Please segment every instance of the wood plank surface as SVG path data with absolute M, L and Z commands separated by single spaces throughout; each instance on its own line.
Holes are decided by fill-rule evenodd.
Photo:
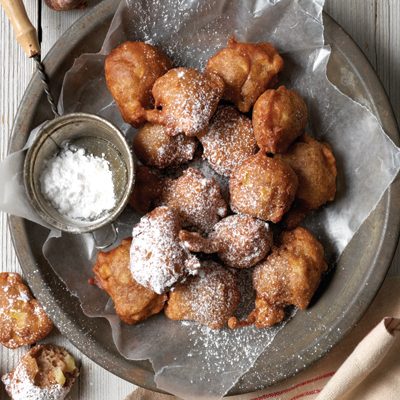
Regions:
M 400 0 L 326 0 L 325 10 L 350 34 L 366 55 L 377 72 L 390 98 L 398 123 L 400 119 Z M 16 44 L 9 24 L 3 12 L 0 11 L 0 89 L 0 154 L 2 159 L 7 154 L 8 140 L 17 108 L 34 69 L 32 61 L 28 60 Z M 82 375 L 68 399 L 75 400 L 121 400 L 134 389 L 132 385 L 116 377 L 89 360 L 73 347 L 65 338 L 56 332 L 47 340 L 65 346 L 82 361 Z M 38 0 L 24 0 L 28 13 L 34 25 L 41 24 L 42 54 L 47 52 L 65 30 L 78 18 L 87 11 L 83 10 L 59 13 L 49 9 Z M 21 271 L 13 249 L 6 221 L 6 215 L 0 213 L 0 230 L 1 258 L 0 271 Z M 0 375 L 12 369 L 26 349 L 10 351 L 0 346 Z M 398 248 L 390 272 L 392 274 L 400 274 L 400 252 Z M 3 388 L 0 384 L 0 399 L 7 399 Z M 93 6 L 99 1 L 93 0 L 89 6 Z

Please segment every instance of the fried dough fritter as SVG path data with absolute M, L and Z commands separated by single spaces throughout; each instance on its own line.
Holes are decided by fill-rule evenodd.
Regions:
M 93 271 L 95 275 L 95 280 L 99 287 L 108 293 L 114 303 L 115 309 L 117 314 L 122 321 L 128 324 L 134 324 L 144 320 L 155 314 L 159 313 L 163 309 L 165 301 L 167 300 L 166 295 L 159 295 L 137 283 L 133 278 L 130 269 L 130 253 L 131 239 L 126 239 L 116 248 L 108 252 L 99 252 Z
M 166 180 L 161 197 L 161 203 L 173 209 L 179 214 L 183 227 L 192 227 L 199 230 L 204 233 L 210 232 L 215 224 L 223 217 L 227 216 L 227 205 L 222 196 L 220 188 L 217 182 L 212 178 L 206 178 L 199 170 L 190 167 L 184 171 L 180 178 Z
M 272 245 L 272 233 L 269 229 L 268 224 L 251 216 L 237 214 L 226 217 L 217 223 L 208 238 L 204 238 L 195 232 L 181 231 L 179 236 L 189 250 L 193 252 L 216 253 L 224 265 L 234 268 L 249 268 L 264 259 L 270 250 Z
M 202 267 L 199 271 L 199 275 L 189 278 L 185 281 L 179 284 L 170 292 L 168 302 L 165 310 L 165 314 L 169 319 L 176 320 L 188 320 L 195 321 L 212 329 L 220 329 L 224 327 L 237 308 L 240 300 L 240 295 L 237 280 L 234 274 L 217 263 L 211 261 L 202 263 Z
M 252 118 L 254 133 L 258 146 L 264 151 L 268 153 L 284 153 L 295 139 L 302 134 L 307 123 L 308 114 L 307 107 L 304 101 L 296 91 L 286 89 L 283 85 L 276 89 L 270 89 L 266 91 L 259 97 L 254 106 Z
M 169 134 L 174 135 L 179 133 L 183 133 L 187 136 L 195 136 L 201 132 L 207 127 L 210 120 L 216 109 L 223 92 L 224 85 L 222 80 L 219 76 L 212 74 L 202 74 L 194 69 L 181 67 L 172 69 L 158 79 L 154 84 L 152 91 L 155 101 L 155 109 L 146 111 L 147 120 L 153 123 L 166 126 Z
M 136 155 L 142 163 L 148 166 L 159 168 L 164 168 L 177 166 L 190 161 L 193 157 L 198 143 L 196 138 L 179 134 L 175 136 L 168 135 L 164 126 L 147 123 L 141 128 L 140 128 L 133 141 L 133 148 Z
M 28 288 L 23 282 L 21 276 L 17 273 L 0 272 L 0 343 L 9 348 L 14 349 L 26 345 L 32 344 L 44 338 L 50 333 L 53 328 L 52 322 L 36 299 L 33 298 Z
M 154 173 L 146 166 L 137 166 L 135 173 L 135 183 L 129 201 L 129 205 L 137 212 L 143 214 L 148 212 L 153 208 L 160 197 L 162 192 L 163 183 L 163 179 Z
M 181 229 L 180 221 L 178 215 L 173 209 L 163 206 L 156 208 L 152 211 L 141 218 L 140 222 L 134 226 L 132 233 L 132 241 L 130 253 L 130 266 L 133 277 L 138 283 L 151 290 L 159 294 L 166 292 L 169 288 L 181 279 L 191 274 L 196 274 L 200 264 L 199 260 L 184 247 L 178 236 Z
M 268 327 L 284 319 L 284 306 L 293 305 L 303 310 L 307 308 L 320 282 L 322 274 L 327 268 L 322 244 L 305 228 L 299 227 L 291 231 L 285 231 L 281 236 L 281 241 L 279 246 L 273 248 L 272 253 L 263 261 L 256 266 L 253 272 L 253 284 L 256 291 L 256 304 L 255 308 L 246 321 L 238 321 L 232 318 L 229 323 L 230 328 L 253 323 L 259 328 Z
M 233 168 L 239 165 L 248 157 L 256 152 L 257 146 L 253 131 L 251 120 L 246 116 L 240 113 L 232 107 L 220 107 L 217 111 L 213 118 L 207 131 L 199 137 L 204 149 L 203 156 L 210 164 L 213 169 L 218 173 L 225 176 L 229 176 Z
M 230 180 L 230 189 L 231 207 L 234 212 L 246 214 L 253 216 L 266 221 L 279 222 L 284 214 L 288 211 L 294 199 L 298 185 L 298 180 L 296 175 L 288 163 L 280 159 L 268 157 L 260 151 L 255 155 L 249 157 L 238 167 L 233 170 Z
M 65 399 L 75 381 L 79 375 L 79 370 L 72 355 L 62 347 L 50 344 L 42 344 L 31 348 L 22 358 L 14 370 L 2 377 L 7 392 L 13 400 L 61 400 Z
M 299 186 L 296 195 L 296 197 L 303 206 L 310 210 L 317 209 L 325 203 L 334 199 L 336 191 L 336 181 L 337 171 L 335 158 L 329 146 L 312 138 L 305 134 L 302 141 L 297 142 L 290 147 L 287 153 L 281 156 L 292 168 L 297 175 L 299 182 Z
M 230 38 L 226 48 L 222 49 L 209 59 L 206 70 L 214 73 L 218 75 L 224 80 L 225 88 L 223 98 L 234 103 L 241 112 L 248 112 L 261 94 L 275 83 L 276 77 L 283 67 L 283 60 L 274 47 L 269 43 L 245 43 L 237 42 L 234 38 Z
M 152 108 L 154 102 L 152 97 L 151 90 L 155 81 L 172 67 L 170 60 L 160 50 L 155 47 L 143 42 L 137 42 L 127 41 L 112 50 L 105 60 L 105 75 L 107 86 L 118 106 L 125 122 L 137 127 L 141 126 L 146 120 L 145 115 L 145 110 Z

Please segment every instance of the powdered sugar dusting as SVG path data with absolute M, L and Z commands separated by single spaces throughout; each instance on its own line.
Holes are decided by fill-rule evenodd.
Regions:
M 221 107 L 215 114 L 205 135 L 200 137 L 204 150 L 204 156 L 215 171 L 222 175 L 229 176 L 233 168 L 239 165 L 248 157 L 255 153 L 257 146 L 253 131 L 251 120 L 232 107 Z
M 132 241 L 130 255 L 130 266 L 133 277 L 137 282 L 159 294 L 164 292 L 181 278 L 189 273 L 195 274 L 200 265 L 199 261 L 194 255 L 190 254 L 180 242 L 178 236 L 180 225 L 177 216 L 172 210 L 167 207 L 159 207 L 143 217 L 137 225 L 133 228 L 132 235 Z

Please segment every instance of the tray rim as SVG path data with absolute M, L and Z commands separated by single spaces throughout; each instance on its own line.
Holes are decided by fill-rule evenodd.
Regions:
M 50 291 L 46 292 L 46 288 L 38 286 L 38 282 L 34 281 L 29 273 L 31 269 L 32 258 L 17 245 L 21 227 L 22 219 L 14 216 L 8 216 L 8 222 L 13 244 L 20 264 L 35 295 L 41 301 L 45 302 L 49 300 L 53 301 L 53 308 L 49 315 L 58 320 L 63 319 L 59 329 L 80 351 L 107 370 L 111 362 L 103 357 L 116 356 L 105 349 L 105 353 L 98 358 L 98 354 L 88 352 L 86 347 L 82 348 L 81 342 L 75 338 L 74 328 L 75 322 L 64 315 L 62 309 L 51 295 Z M 336 336 L 335 343 L 341 340 L 361 317 L 368 307 L 382 283 L 396 250 L 400 228 L 400 212 L 395 209 L 392 199 L 400 194 L 400 181 L 394 181 L 380 202 L 386 200 L 385 235 L 380 242 L 377 257 L 380 256 L 384 242 L 389 249 L 386 249 L 385 261 L 387 261 L 387 268 L 372 278 L 377 288 L 373 296 L 369 295 L 366 303 L 359 308 L 359 316 L 347 330 L 343 330 L 340 335 Z M 105 0 L 75 22 L 57 41 L 49 51 L 44 61 L 50 73 L 54 68 L 51 61 L 57 54 L 63 43 L 73 39 L 79 29 L 89 31 L 88 22 L 96 15 L 100 13 L 105 15 L 107 10 L 117 9 L 118 3 L 112 0 Z M 368 60 L 354 41 L 332 18 L 328 16 L 343 32 L 347 38 L 358 50 L 359 55 L 368 65 L 367 72 L 371 75 L 372 81 L 380 96 L 380 108 L 386 109 L 386 123 L 393 126 L 387 132 L 391 139 L 398 142 L 399 134 L 391 105 L 384 89 L 379 79 Z M 37 97 L 36 103 L 39 103 L 42 91 L 37 72 L 35 73 L 30 82 L 21 101 L 15 117 L 10 139 L 8 153 L 16 150 L 16 134 L 23 125 L 23 114 L 32 93 Z M 137 385 L 130 375 L 111 371 L 116 375 Z M 397 211 L 395 218 L 397 224 L 389 223 L 388 212 Z M 140 385 L 151 390 L 163 392 L 154 386 L 141 383 Z M 315 356 L 315 361 L 330 349 L 326 349 Z M 284 379 L 293 374 L 289 374 L 281 378 Z M 381 123 L 385 126 L 384 122 L 377 116 Z M 386 240 L 389 235 L 390 243 Z M 135 361 L 126 361 L 131 364 Z M 378 114 L 375 109 L 374 115 Z

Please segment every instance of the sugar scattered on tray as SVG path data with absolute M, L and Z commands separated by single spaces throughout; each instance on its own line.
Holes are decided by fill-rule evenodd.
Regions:
M 109 163 L 104 157 L 99 157 L 89 154 L 82 148 L 65 145 L 61 151 L 47 162 L 40 178 L 41 188 L 42 193 L 61 214 L 73 219 L 92 220 L 97 218 L 103 213 L 113 208 L 116 202 L 112 174 Z

